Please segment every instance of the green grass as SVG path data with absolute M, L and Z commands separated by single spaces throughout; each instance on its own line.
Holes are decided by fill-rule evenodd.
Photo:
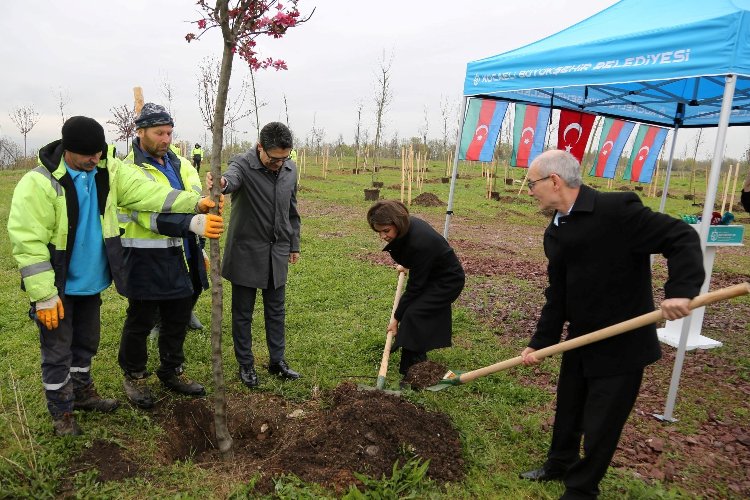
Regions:
M 158 440 L 164 433 L 147 414 L 126 405 L 112 415 L 81 414 L 79 420 L 86 434 L 79 439 L 53 437 L 41 387 L 37 330 L 27 316 L 28 300 L 19 287 L 19 277 L 7 237 L 0 239 L 0 415 L 0 497 L 53 498 L 64 490 L 76 497 L 116 498 L 205 498 L 224 493 L 235 499 L 253 495 L 254 478 L 238 478 L 234 484 L 224 484 L 208 470 L 187 461 L 164 466 L 159 460 Z M 382 351 L 383 333 L 389 316 L 396 282 L 396 272 L 356 257 L 361 254 L 380 251 L 382 246 L 363 219 L 370 202 L 364 201 L 363 189 L 370 186 L 371 176 L 331 170 L 324 181 L 320 169 L 308 164 L 299 192 L 303 220 L 301 261 L 290 269 L 287 291 L 287 358 L 305 376 L 298 382 L 286 385 L 263 376 L 261 388 L 298 401 L 309 399 L 316 389 L 332 389 L 349 377 L 375 377 Z M 410 393 L 409 397 L 428 408 L 449 414 L 460 433 L 468 472 L 465 481 L 441 487 L 425 480 L 419 462 L 403 461 L 392 478 L 366 478 L 371 498 L 556 498 L 563 492 L 560 484 L 531 484 L 517 479 L 518 472 L 541 464 L 551 436 L 540 427 L 547 418 L 554 395 L 539 387 L 523 385 L 512 372 L 478 380 L 467 386 L 438 392 Z M 495 217 L 506 217 L 516 224 L 542 227 L 547 223 L 525 191 L 516 196 L 520 185 L 498 187 L 502 196 L 514 197 L 516 202 L 487 201 L 479 166 L 463 167 L 456 191 L 454 226 L 459 218 L 477 225 L 490 224 Z M 474 369 L 518 354 L 519 346 L 504 344 L 466 309 L 457 308 L 454 315 L 455 347 L 431 353 L 430 358 L 453 369 Z M 149 475 L 115 483 L 97 483 L 93 472 L 80 473 L 66 486 L 67 463 L 98 438 L 115 441 L 126 447 L 125 454 L 150 469 Z M 124 399 L 116 356 L 127 302 L 110 289 L 103 296 L 101 345 L 92 370 L 101 394 Z M 656 484 L 650 485 L 619 472 L 609 472 L 603 483 L 603 498 L 679 498 L 690 495 Z M 198 381 L 211 381 L 209 334 L 191 332 L 185 344 L 188 373 Z M 223 361 L 229 397 L 245 390 L 237 380 L 229 325 L 230 287 L 224 282 Z M 334 497 L 333 493 L 288 475 L 277 480 L 275 495 L 280 498 L 309 498 Z M 23 172 L 3 170 L 0 174 L 0 222 L 5 229 L 13 188 Z M 679 197 L 669 200 L 667 212 L 673 215 L 700 212 L 678 194 L 686 190 L 687 180 L 673 176 L 673 188 Z M 377 178 L 385 184 L 380 197 L 399 198 L 400 170 L 381 169 Z M 716 268 L 729 272 L 748 272 L 750 262 L 745 254 L 729 263 L 717 258 Z M 435 221 L 444 217 L 445 207 L 420 207 L 414 211 Z M 449 185 L 440 183 L 423 184 L 425 189 L 447 202 Z M 204 293 L 197 306 L 198 315 L 208 326 L 210 293 Z M 255 353 L 260 365 L 268 360 L 263 335 L 256 335 Z M 442 162 L 433 162 L 427 179 L 437 179 L 445 171 Z M 391 362 L 388 385 L 397 383 L 397 354 Z M 150 345 L 150 369 L 155 368 L 156 345 Z M 524 250 L 539 257 L 541 241 Z M 543 368 L 555 374 L 558 363 L 551 359 Z M 262 333 L 262 314 L 256 314 L 254 328 Z M 644 198 L 645 204 L 658 208 L 659 198 Z M 517 169 L 510 172 L 519 181 L 525 172 Z M 350 490 L 346 498 L 365 498 Z M 22 432 L 24 421 L 28 420 L 28 436 Z

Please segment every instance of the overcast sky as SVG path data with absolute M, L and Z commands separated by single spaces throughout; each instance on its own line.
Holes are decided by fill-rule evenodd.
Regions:
M 291 127 L 302 141 L 308 135 L 314 123 L 325 132 L 325 141 L 334 142 L 341 133 L 346 142 L 353 142 L 358 102 L 364 103 L 363 124 L 374 136 L 374 77 L 383 54 L 393 55 L 392 78 L 393 101 L 386 115 L 386 139 L 398 131 L 400 138 L 414 136 L 423 125 L 426 106 L 431 139 L 442 137 L 439 128 L 441 98 L 447 98 L 455 106 L 460 104 L 466 62 L 511 50 L 561 30 L 615 3 L 611 0 L 476 0 L 469 2 L 434 0 L 299 0 L 303 15 L 316 10 L 311 20 L 278 40 L 259 39 L 260 54 L 287 61 L 288 71 L 265 70 L 256 74 L 259 101 L 267 103 L 260 111 L 260 121 L 285 120 L 284 99 L 286 95 Z M 104 123 L 111 118 L 110 107 L 133 103 L 133 87 L 142 86 L 146 101 L 168 104 L 161 88 L 166 80 L 176 94 L 172 105 L 178 139 L 205 144 L 208 140 L 197 103 L 198 66 L 206 56 L 220 56 L 221 43 L 219 31 L 209 32 L 202 40 L 188 44 L 184 38 L 200 15 L 193 0 L 63 0 L 5 0 L 0 18 L 0 59 L 4 68 L 0 80 L 0 133 L 22 144 L 22 137 L 7 115 L 16 106 L 33 105 L 42 117 L 27 137 L 30 151 L 58 138 L 62 122 L 57 95 L 61 91 L 66 97 L 65 116 L 80 114 L 94 117 L 104 125 L 109 140 L 115 137 L 111 126 Z M 730 130 L 727 154 L 738 158 L 750 141 L 750 130 L 736 127 Z M 248 72 L 244 62 L 236 57 L 232 81 L 235 90 Z M 249 117 L 240 122 L 241 139 L 255 141 L 254 122 Z M 684 131 L 677 146 L 677 156 L 682 155 L 694 132 Z M 713 132 L 707 131 L 701 158 L 713 151 Z

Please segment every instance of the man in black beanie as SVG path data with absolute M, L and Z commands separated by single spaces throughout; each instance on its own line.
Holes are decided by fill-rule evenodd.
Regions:
M 73 413 L 74 409 L 112 412 L 119 406 L 117 400 L 100 398 L 91 375 L 91 362 L 98 349 L 100 337 L 100 293 L 114 281 L 119 292 L 125 289 L 121 243 L 116 206 L 147 211 L 206 212 L 214 203 L 191 191 L 176 191 L 145 179 L 136 168 L 106 155 L 107 147 L 102 126 L 92 118 L 76 116 L 67 120 L 62 127 L 62 138 L 41 148 L 37 167 L 24 175 L 14 190 L 8 221 L 8 231 L 13 253 L 21 274 L 23 286 L 31 301 L 31 315 L 36 319 L 40 333 L 42 378 L 48 409 L 52 417 L 55 433 L 59 435 L 77 435 L 81 433 Z
M 149 383 L 147 339 L 155 322 L 159 317 L 158 342 L 160 364 L 155 373 L 166 388 L 183 395 L 204 396 L 204 386 L 186 377 L 184 370 L 184 342 L 193 307 L 203 289 L 209 288 L 203 251 L 204 237 L 218 237 L 211 224 L 221 224 L 221 218 L 214 222 L 209 215 L 205 224 L 196 224 L 196 218 L 187 214 L 165 214 L 124 211 L 123 237 L 125 266 L 130 279 L 125 295 L 128 299 L 127 316 L 123 327 L 118 361 L 124 373 L 124 387 L 129 400 L 138 407 L 151 408 L 155 402 Z M 170 147 L 174 122 L 164 107 L 153 103 L 146 103 L 135 121 L 138 137 L 134 139 L 131 153 L 125 158 L 125 162 L 135 164 L 144 175 L 158 184 L 201 193 L 200 176 L 187 159 L 176 154 Z

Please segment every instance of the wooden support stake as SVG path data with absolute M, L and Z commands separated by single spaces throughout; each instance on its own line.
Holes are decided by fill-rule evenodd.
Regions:
M 734 201 L 735 194 L 739 175 L 740 164 L 739 161 L 736 165 L 734 179 L 732 188 L 731 193 L 729 205 L 727 209 L 729 212 L 733 211 Z M 731 173 L 731 168 L 730 171 Z
M 142 89 L 141 87 L 133 87 L 134 101 L 134 107 L 136 116 L 140 113 L 144 105 L 144 99 Z

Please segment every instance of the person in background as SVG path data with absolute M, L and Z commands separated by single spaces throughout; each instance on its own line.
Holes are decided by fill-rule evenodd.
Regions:
M 548 260 L 548 286 L 545 291 L 546 300 L 533 336 L 521 355 L 526 366 L 540 363 L 533 354 L 537 350 L 558 343 L 567 322 L 567 340 L 654 311 L 650 255 L 662 254 L 667 258 L 668 274 L 660 307 L 666 319 L 673 320 L 688 316 L 690 299 L 698 294 L 705 277 L 702 254 L 697 232 L 683 221 L 655 212 L 644 206 L 634 193 L 602 193 L 582 184 L 579 162 L 571 154 L 561 150 L 550 150 L 538 156 L 528 170 L 528 193 L 538 201 L 540 208 L 554 210 L 554 215 L 544 234 L 544 250 Z M 599 483 L 605 474 L 616 449 L 624 425 L 638 395 L 645 367 L 659 359 L 661 352 L 655 325 L 651 324 L 617 336 L 565 352 L 562 357 L 557 390 L 557 402 L 552 438 L 545 463 L 540 468 L 520 474 L 521 478 L 538 481 L 563 480 L 565 485 L 564 499 L 596 498 L 599 493 Z M 579 455 L 583 439 L 583 456 Z
M 127 314 L 123 328 L 118 359 L 124 374 L 123 385 L 128 399 L 139 408 L 151 408 L 155 402 L 149 384 L 147 340 L 158 313 L 160 320 L 158 343 L 160 364 L 155 373 L 166 388 L 183 395 L 194 396 L 206 395 L 202 385 L 187 378 L 183 364 L 185 360 L 183 345 L 191 312 L 202 290 L 208 288 L 205 260 L 200 238 L 218 238 L 224 229 L 221 216 L 210 215 L 199 217 L 182 214 L 124 211 L 122 215 L 124 262 L 129 278 L 128 286 L 124 294 L 128 299 Z M 143 177 L 163 186 L 201 193 L 200 177 L 188 160 L 173 153 L 170 147 L 174 122 L 164 106 L 146 102 L 136 120 L 137 138 L 134 138 L 132 151 L 124 161 L 136 164 Z
M 750 171 L 749 169 L 747 175 L 744 181 L 740 200 L 743 207 L 746 211 L 750 213 Z
M 100 315 L 101 293 L 114 281 L 118 292 L 125 290 L 127 277 L 123 271 L 121 241 L 116 210 L 117 206 L 143 211 L 206 212 L 214 203 L 194 192 L 177 191 L 144 178 L 132 165 L 127 165 L 107 153 L 108 148 L 102 126 L 92 118 L 75 115 L 64 122 L 62 129 L 62 138 L 39 149 L 38 167 L 24 174 L 13 193 L 7 227 L 13 255 L 21 272 L 22 284 L 32 303 L 31 310 L 39 328 L 42 380 L 49 412 L 57 435 L 79 435 L 81 431 L 73 412 L 79 410 L 115 411 L 119 402 L 99 396 L 92 377 L 92 359 L 98 351 L 101 327 Z
M 200 145 L 201 144 L 196 143 L 192 151 L 192 155 L 193 163 L 197 171 L 199 172 L 201 164 L 204 154 L 203 150 Z
M 262 290 L 266 336 L 269 353 L 268 373 L 287 379 L 298 379 L 301 375 L 290 368 L 285 358 L 286 337 L 285 332 L 285 295 L 288 266 L 297 262 L 300 254 L 300 218 L 297 208 L 297 166 L 289 159 L 293 144 L 291 131 L 281 122 L 270 122 L 261 129 L 258 145 L 251 150 L 232 159 L 221 179 L 222 193 L 232 193 L 232 216 L 229 224 L 221 275 L 232 283 L 232 331 L 235 355 L 239 365 L 239 379 L 249 389 L 259 385 L 252 348 L 252 321 L 257 291 Z M 211 189 L 212 181 L 210 171 L 207 176 L 207 187 Z
M 393 350 L 402 349 L 399 372 L 404 377 L 412 365 L 427 360 L 427 352 L 434 349 L 451 346 L 452 330 L 452 303 L 458 298 L 465 284 L 465 273 L 455 253 L 446 240 L 426 222 L 410 215 L 405 205 L 398 201 L 385 200 L 376 202 L 367 212 L 367 220 L 370 226 L 387 245 L 383 248 L 399 266 L 399 270 L 408 269 L 408 282 L 387 330 L 395 335 Z

